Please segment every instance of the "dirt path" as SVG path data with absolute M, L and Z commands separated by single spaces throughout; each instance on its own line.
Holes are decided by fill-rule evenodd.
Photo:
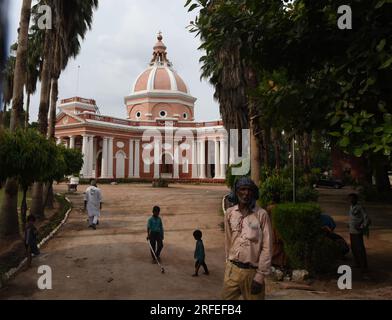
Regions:
M 207 185 L 200 186 L 184 185 L 173 185 L 167 189 L 154 189 L 147 185 L 130 185 L 102 186 L 105 204 L 98 230 L 87 229 L 86 216 L 77 209 L 83 206 L 82 192 L 84 188 L 80 188 L 79 193 L 70 197 L 75 207 L 67 223 L 54 238 L 42 250 L 43 254 L 33 262 L 33 266 L 29 271 L 20 273 L 8 286 L 0 291 L 0 299 L 220 299 L 224 268 L 224 235 L 220 226 L 222 219 L 220 212 L 222 196 L 227 193 L 226 187 Z M 365 204 L 373 222 L 371 238 L 367 242 L 372 281 L 358 281 L 354 279 L 353 290 L 344 292 L 337 289 L 337 275 L 323 281 L 316 281 L 312 285 L 316 292 L 280 288 L 282 283 L 267 281 L 267 299 L 355 299 L 359 298 L 372 299 L 377 298 L 392 299 L 392 206 Z M 146 241 L 146 222 L 154 205 L 160 205 L 165 226 L 165 243 L 162 259 L 166 272 L 163 276 L 158 266 L 152 264 Z M 334 190 L 322 189 L 320 203 L 324 211 L 332 215 L 338 223 L 337 232 L 347 238 L 346 218 L 347 206 L 347 195 L 351 190 Z M 207 263 L 211 271 L 211 275 L 192 279 L 194 241 L 191 233 L 197 228 L 203 230 L 207 256 Z M 37 287 L 37 268 L 41 265 L 49 265 L 53 271 L 53 291 L 40 291 Z M 56 191 L 65 192 L 65 185 L 60 185 Z M 349 256 L 345 264 L 351 264 L 353 260 Z
M 220 226 L 222 219 L 220 212 L 221 198 L 227 191 L 225 186 L 207 186 L 173 185 L 167 189 L 154 189 L 147 185 L 119 185 L 115 186 L 102 186 L 105 203 L 99 227 L 96 231 L 87 228 L 86 216 L 76 209 L 82 207 L 82 193 L 71 197 L 75 208 L 66 224 L 57 235 L 42 250 L 43 254 L 33 262 L 33 266 L 29 271 L 21 273 L 0 292 L 0 299 L 219 299 L 224 264 L 223 235 Z M 158 266 L 152 264 L 146 240 L 146 222 L 154 205 L 160 205 L 165 228 L 165 244 L 161 259 L 167 272 L 162 275 Z M 194 241 L 192 234 L 195 227 L 203 230 L 208 265 L 211 270 L 211 275 L 192 279 Z M 53 290 L 40 291 L 37 287 L 37 269 L 39 265 L 49 265 L 53 272 Z M 64 191 L 64 186 L 59 186 L 59 191 Z

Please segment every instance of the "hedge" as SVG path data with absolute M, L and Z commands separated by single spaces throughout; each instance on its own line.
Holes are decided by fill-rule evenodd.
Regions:
M 336 244 L 325 236 L 321 228 L 321 209 L 319 205 L 312 203 L 299 203 L 297 204 L 284 204 L 278 205 L 273 209 L 272 216 L 272 222 L 283 241 L 285 253 L 288 259 L 290 268 L 297 269 L 305 269 L 311 272 L 326 272 L 331 270 L 339 256 L 339 250 Z

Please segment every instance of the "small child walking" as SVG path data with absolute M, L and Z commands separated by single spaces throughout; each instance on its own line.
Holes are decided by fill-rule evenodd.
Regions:
M 152 260 L 153 258 L 153 263 L 156 263 L 154 253 L 159 263 L 161 261 L 160 255 L 163 247 L 164 233 L 162 219 L 159 217 L 161 209 L 157 206 L 154 206 L 153 211 L 153 215 L 149 219 L 147 225 L 147 240 L 149 241 L 154 252 L 155 253 L 151 252 Z
M 197 278 L 200 267 L 203 266 L 204 272 L 205 275 L 209 275 L 208 267 L 207 266 L 205 262 L 205 254 L 204 245 L 202 239 L 202 232 L 199 230 L 195 230 L 193 234 L 194 237 L 196 241 L 196 246 L 194 255 L 195 261 L 196 259 L 195 266 L 195 272 L 192 276 Z
M 26 255 L 28 260 L 28 264 L 27 267 L 31 267 L 32 257 L 33 255 L 36 256 L 40 254 L 40 250 L 39 250 L 37 241 L 38 233 L 37 229 L 35 226 L 36 219 L 34 215 L 29 215 L 27 219 L 27 224 L 25 230 L 25 241 Z

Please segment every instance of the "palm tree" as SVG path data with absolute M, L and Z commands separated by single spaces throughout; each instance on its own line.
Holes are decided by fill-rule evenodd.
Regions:
M 48 135 L 49 138 L 54 138 L 55 132 L 54 132 L 56 117 L 56 107 L 58 96 L 58 80 L 62 70 L 64 70 L 70 58 L 76 56 L 80 50 L 80 39 L 84 39 L 85 35 L 92 25 L 93 15 L 93 11 L 98 7 L 98 0 L 70 0 L 66 1 L 58 0 L 52 0 L 53 29 L 47 31 L 45 35 L 43 65 L 41 76 L 41 81 L 42 85 L 39 112 L 39 129 L 42 134 Z M 43 206 L 51 192 L 51 186 L 48 185 L 45 192 L 45 197 L 43 197 L 43 187 L 42 183 L 35 183 L 33 190 L 33 198 L 31 212 L 39 217 L 43 217 Z M 51 104 L 50 117 L 50 124 L 48 127 L 48 122 L 49 104 Z
M 38 79 L 40 74 L 41 57 L 42 53 L 42 41 L 41 36 L 42 32 L 34 32 L 29 36 L 28 51 L 27 68 L 25 88 L 27 96 L 26 109 L 25 117 L 24 121 L 24 125 L 26 129 L 28 128 L 30 107 L 30 96 L 36 92 Z
M 10 130 L 15 131 L 18 126 L 20 110 L 23 109 L 23 92 L 25 81 L 25 77 L 27 70 L 26 66 L 28 46 L 28 37 L 32 0 L 23 0 L 21 11 L 20 23 L 18 39 L 18 45 L 15 65 L 15 69 L 13 85 L 12 112 L 11 117 Z M 14 235 L 18 233 L 18 216 L 17 207 L 18 185 L 15 179 L 8 179 L 5 186 L 5 196 L 0 211 L 0 237 L 5 237 L 10 235 Z
M 202 58 L 202 77 L 209 79 L 211 84 L 215 86 L 215 97 L 219 102 L 223 121 L 227 130 L 234 129 L 250 129 L 251 161 L 251 172 L 252 178 L 257 184 L 260 180 L 260 169 L 261 165 L 260 154 L 260 144 L 261 132 L 259 125 L 258 102 L 250 97 L 249 93 L 249 89 L 255 89 L 257 85 L 257 80 L 256 75 L 253 69 L 247 66 L 241 55 L 241 49 L 243 45 L 240 39 L 232 37 L 229 39 L 225 39 L 224 43 L 214 42 L 214 40 L 208 41 L 200 47 L 207 50 L 207 55 Z
M 0 126 L 5 126 L 6 124 L 6 120 L 7 106 L 11 104 L 12 99 L 13 89 L 13 84 L 15 65 L 16 58 L 14 55 L 10 55 L 7 60 L 4 69 L 2 73 L 3 77 L 3 108 L 0 117 L 1 118 Z

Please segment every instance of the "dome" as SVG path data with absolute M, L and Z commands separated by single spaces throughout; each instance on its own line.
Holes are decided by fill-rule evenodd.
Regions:
M 158 41 L 154 47 L 153 57 L 148 68 L 141 73 L 137 78 L 132 89 L 132 93 L 137 93 L 145 91 L 170 91 L 181 92 L 186 94 L 190 93 L 187 86 L 184 81 L 173 68 L 172 64 L 167 58 L 166 47 L 162 41 L 163 37 L 159 33 Z

